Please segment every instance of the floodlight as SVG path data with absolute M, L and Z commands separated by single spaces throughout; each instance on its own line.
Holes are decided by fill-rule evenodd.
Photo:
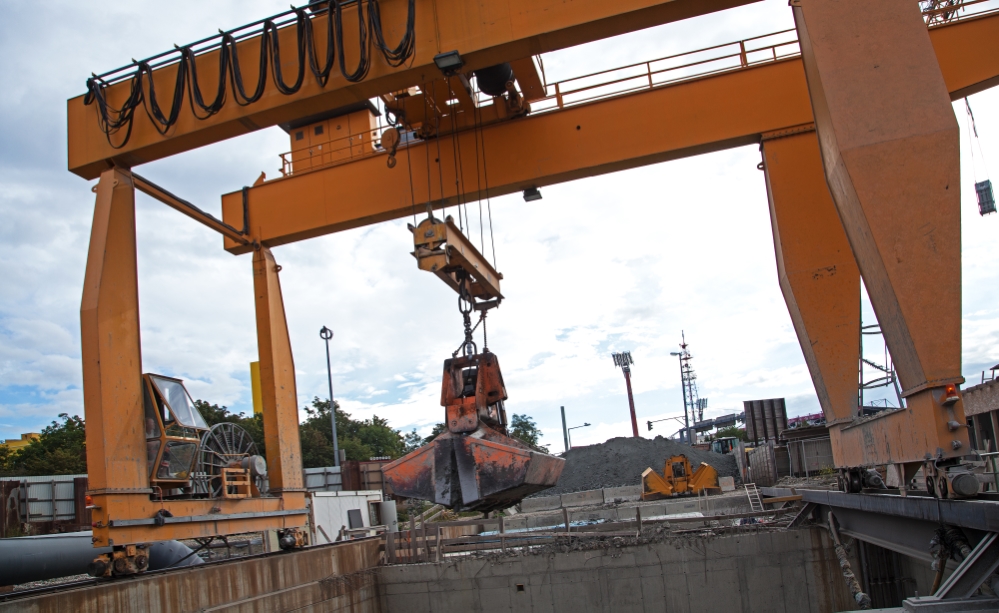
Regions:
M 445 76 L 451 76 L 458 73 L 464 64 L 463 60 L 457 50 L 440 53 L 434 56 L 434 63 Z
M 524 190 L 523 194 L 523 198 L 525 202 L 530 202 L 542 199 L 542 195 L 537 187 L 531 187 Z

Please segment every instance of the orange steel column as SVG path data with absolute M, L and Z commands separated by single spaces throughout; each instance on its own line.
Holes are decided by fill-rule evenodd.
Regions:
M 126 506 L 131 494 L 148 501 L 149 493 L 142 393 L 135 226 L 134 191 L 130 171 L 113 167 L 103 172 L 98 187 L 80 311 L 84 402 L 87 440 L 88 490 L 99 509 L 94 511 L 94 521 L 103 523 L 94 532 L 94 536 L 106 543 L 108 529 L 101 511 L 109 508 L 109 503 Z
M 298 421 L 297 396 L 294 365 L 278 274 L 280 270 L 269 248 L 259 246 L 254 253 L 253 264 L 260 379 L 263 408 L 263 423 L 270 489 L 273 493 L 285 495 L 294 492 L 304 492 Z
M 943 385 L 961 383 L 960 177 L 958 128 L 942 73 L 917 4 L 908 0 L 880 0 L 876 3 L 815 0 L 791 0 L 827 181 L 895 364 L 908 406 L 841 429 L 842 458 L 851 466 L 912 462 L 965 455 L 969 444 L 962 402 L 944 405 Z
M 813 126 L 805 126 L 798 130 L 763 135 L 762 147 L 771 221 L 780 285 L 821 406 L 826 418 L 832 440 L 833 458 L 836 466 L 844 466 L 844 458 L 838 441 L 841 429 L 851 423 L 857 414 L 858 362 L 860 347 L 860 273 L 825 181 L 817 139 Z

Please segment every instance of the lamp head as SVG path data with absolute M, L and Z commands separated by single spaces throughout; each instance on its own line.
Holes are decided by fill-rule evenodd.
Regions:
M 452 76 L 458 73 L 464 64 L 463 60 L 457 50 L 453 50 L 435 55 L 433 59 L 436 66 L 445 76 Z

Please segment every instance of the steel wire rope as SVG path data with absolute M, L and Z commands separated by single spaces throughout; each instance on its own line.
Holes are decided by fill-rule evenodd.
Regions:
M 424 147 L 427 171 L 428 191 L 428 195 L 427 210 L 429 219 L 433 217 L 432 208 L 432 176 L 431 165 L 429 157 L 430 153 L 430 142 L 424 137 Z M 420 86 L 423 94 L 424 114 L 424 119 L 423 124 L 428 125 L 427 117 L 429 116 L 429 99 L 425 87 Z M 446 206 L 442 206 L 442 217 L 446 219 Z
M 443 205 L 446 201 L 444 194 L 443 179 L 443 173 L 441 160 L 440 139 L 440 115 L 437 106 L 436 98 L 433 103 L 435 126 L 435 137 L 437 153 L 436 161 L 438 168 L 440 193 L 442 205 L 444 209 L 444 217 L 446 222 L 446 207 Z M 458 209 L 459 219 L 459 229 L 463 232 L 461 209 L 459 205 Z M 425 91 L 425 99 L 428 98 Z
M 493 221 L 491 211 L 491 201 L 489 193 L 488 166 L 486 153 L 485 132 L 483 127 L 482 132 L 482 146 L 483 168 L 483 174 L 485 186 L 485 190 L 490 231 L 491 249 L 493 257 L 493 268 L 497 269 Z
M 452 131 L 452 156 L 454 161 L 455 171 L 455 179 L 456 191 L 458 200 L 457 204 L 460 214 L 464 206 L 464 213 L 465 221 L 471 229 L 467 206 L 467 200 L 465 199 L 463 169 L 461 158 L 461 152 L 460 139 L 458 132 L 455 107 L 458 106 L 457 99 L 451 86 L 449 78 L 445 77 L 445 81 L 448 89 L 448 98 L 445 104 L 451 117 Z M 452 100 L 456 100 L 454 104 L 450 104 Z
M 973 176 L 976 186 L 978 182 L 974 150 L 976 143 L 978 146 L 980 155 L 985 171 L 985 179 L 989 180 L 987 161 L 981 143 L 974 117 L 968 98 L 964 98 L 968 119 L 967 124 L 969 140 L 969 147 L 971 152 Z
M 383 103 L 386 119 L 390 126 L 400 132 L 399 145 L 397 146 L 402 146 L 402 134 L 407 133 L 412 133 L 412 127 L 408 125 L 387 107 Z M 413 226 L 418 225 L 415 203 L 415 186 L 413 176 L 411 156 L 409 142 L 405 143 L 407 162 L 407 166 L 411 195 L 411 211 L 413 215 Z
M 104 77 L 120 73 L 124 68 L 88 78 L 84 104 L 97 106 L 97 123 L 113 149 L 125 147 L 131 137 L 136 108 L 142 105 L 157 131 L 164 135 L 178 120 L 186 91 L 194 116 L 201 121 L 221 111 L 227 99 L 227 82 L 232 88 L 234 101 L 242 107 L 258 101 L 266 90 L 268 62 L 276 89 L 284 95 L 291 95 L 299 91 L 304 83 L 306 63 L 321 88 L 326 86 L 336 58 L 342 75 L 349 83 L 363 80 L 371 69 L 371 40 L 391 67 L 401 66 L 415 54 L 415 0 L 408 1 L 405 30 L 398 45 L 391 47 L 386 43 L 378 0 L 356 0 L 357 12 L 360 56 L 356 68 L 348 73 L 343 52 L 343 6 L 348 3 L 335 0 L 326 0 L 308 5 L 316 16 L 310 17 L 303 8 L 297 8 L 228 32 L 220 32 L 220 41 L 201 49 L 201 54 L 217 50 L 219 57 L 218 83 L 213 100 L 206 104 L 197 73 L 197 53 L 193 47 L 214 40 L 209 38 L 184 47 L 175 46 L 175 51 L 164 52 L 144 61 L 133 61 L 134 69 L 130 76 L 112 77 L 113 82 L 130 80 L 129 93 L 119 106 L 115 107 L 108 101 L 106 89 L 111 85 Z M 235 32 L 257 25 L 261 26 L 259 36 L 258 81 L 252 94 L 246 94 Z M 293 84 L 285 83 L 280 60 L 280 29 L 291 21 L 275 21 L 294 13 L 298 67 Z M 176 63 L 177 70 L 169 113 L 164 113 L 155 92 L 154 70 Z M 321 68 L 319 63 L 313 24 L 325 2 L 327 51 Z M 150 62 L 178 52 L 179 59 L 160 62 L 154 67 Z M 126 133 L 118 144 L 112 138 L 122 130 Z M 369 9 L 365 17 L 365 1 Z
M 406 149 L 407 163 L 411 195 L 411 205 L 413 216 L 414 226 L 418 225 L 417 223 L 417 219 L 415 203 L 415 189 L 412 169 L 412 165 L 410 152 L 410 148 L 407 143 Z
M 473 130 L 475 151 L 476 167 L 476 189 L 479 212 L 480 230 L 480 253 L 485 253 L 484 244 L 483 213 L 482 206 L 482 193 L 480 177 L 479 143 L 480 131 L 480 111 L 477 104 L 478 98 L 478 92 L 473 88 Z

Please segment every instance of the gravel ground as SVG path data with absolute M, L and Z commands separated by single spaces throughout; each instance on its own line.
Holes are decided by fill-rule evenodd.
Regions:
M 732 476 L 737 478 L 737 468 L 734 456 L 699 450 L 659 436 L 654 439 L 626 437 L 613 438 L 602 444 L 572 448 L 562 456 L 566 461 L 563 472 L 556 486 L 538 493 L 531 497 L 542 497 L 587 490 L 641 484 L 641 473 L 649 466 L 661 474 L 666 458 L 672 455 L 686 454 L 694 470 L 703 461 L 717 469 L 719 476 Z
M 14 586 L 14 591 L 44 587 L 88 579 L 92 579 L 89 575 L 85 574 L 30 582 Z

